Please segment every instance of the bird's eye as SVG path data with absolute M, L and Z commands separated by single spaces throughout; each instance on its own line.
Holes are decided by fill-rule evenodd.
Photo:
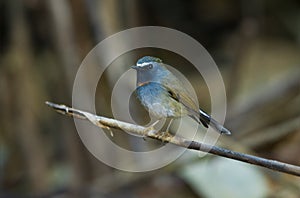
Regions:
M 147 69 L 152 69 L 153 67 L 152 63 L 151 65 L 150 63 L 148 66 L 147 64 Z

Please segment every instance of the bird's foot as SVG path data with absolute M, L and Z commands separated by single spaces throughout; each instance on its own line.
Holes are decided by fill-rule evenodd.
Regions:
M 156 121 L 146 128 L 144 137 L 143 138 L 145 141 L 147 136 L 148 137 L 158 139 L 162 141 L 162 144 L 168 143 L 173 136 L 174 135 L 170 134 L 168 130 L 170 125 L 169 123 L 169 126 L 168 126 L 166 131 L 159 131 L 154 128 L 154 126 L 161 120 L 158 120 Z
M 169 131 L 171 125 L 174 119 L 171 119 L 167 126 L 166 131 L 161 131 L 160 134 L 160 138 L 163 144 L 167 143 L 172 136 L 170 132 Z
M 155 135 L 157 132 L 157 130 L 153 127 L 160 121 L 158 120 L 156 121 L 149 126 L 145 128 L 145 130 L 143 138 L 145 140 L 146 137 L 150 137 Z
M 170 132 L 169 134 L 169 131 L 162 131 L 158 132 L 158 139 L 160 139 L 161 140 L 163 145 L 169 142 L 170 140 L 173 136 Z

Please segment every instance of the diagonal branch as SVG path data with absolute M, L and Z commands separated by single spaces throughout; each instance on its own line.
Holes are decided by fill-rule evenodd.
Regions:
M 94 124 L 99 127 L 108 129 L 113 128 L 123 130 L 127 130 L 133 133 L 162 141 L 171 143 L 178 146 L 183 147 L 190 149 L 195 150 L 206 152 L 216 155 L 256 165 L 267 168 L 273 170 L 286 173 L 297 176 L 300 176 L 300 167 L 293 165 L 273 160 L 271 160 L 247 154 L 237 152 L 215 146 L 209 145 L 194 141 L 188 140 L 182 137 L 176 136 L 169 134 L 165 134 L 155 130 L 153 126 L 145 127 L 113 119 L 95 115 L 90 113 L 73 108 L 49 102 L 46 102 L 46 104 L 55 110 L 60 113 L 80 119 L 84 119 L 88 120 Z

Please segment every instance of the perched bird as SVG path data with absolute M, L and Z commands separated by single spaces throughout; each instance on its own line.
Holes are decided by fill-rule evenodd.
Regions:
M 147 109 L 149 113 L 153 115 L 159 119 L 164 118 L 179 118 L 184 116 L 188 116 L 190 117 L 200 124 L 201 122 L 207 129 L 209 125 L 218 132 L 222 134 L 230 135 L 232 133 L 220 124 L 210 116 L 202 110 L 197 107 L 190 94 L 185 88 L 179 79 L 172 73 L 168 70 L 166 66 L 161 59 L 154 57 L 149 56 L 145 56 L 138 60 L 135 66 L 131 67 L 137 71 L 137 83 L 136 94 L 142 105 Z

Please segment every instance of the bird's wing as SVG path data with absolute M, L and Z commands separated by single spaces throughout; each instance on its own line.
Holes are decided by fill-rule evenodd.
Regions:
M 231 133 L 230 131 L 220 124 L 210 116 L 203 111 L 197 106 L 195 101 L 191 98 L 191 94 L 184 87 L 177 77 L 176 77 L 170 72 L 169 76 L 168 77 L 168 81 L 164 81 L 164 83 L 162 83 L 164 87 L 168 92 L 171 98 L 172 98 L 180 103 L 185 107 L 188 112 L 188 116 L 189 116 L 199 123 L 201 123 L 204 127 L 208 128 L 209 125 L 217 131 L 225 134 L 230 135 Z
M 166 83 L 163 85 L 164 89 L 168 91 L 169 96 L 175 100 L 176 101 L 180 103 L 185 107 L 188 112 L 188 115 L 192 118 L 199 123 L 201 122 L 205 127 L 209 127 L 208 126 L 207 122 L 205 122 L 200 118 L 199 109 L 195 102 L 193 100 L 190 96 L 190 94 L 181 86 L 179 87 L 180 84 L 174 83 Z
M 199 108 L 195 100 L 191 97 L 192 95 L 185 87 L 183 84 L 173 73 L 169 72 L 167 76 L 168 76 L 167 80 L 162 83 L 168 91 L 170 96 L 175 100 L 179 102 L 187 109 L 188 113 L 189 116 L 199 123 L 202 123 L 208 129 L 209 121 L 201 118 L 199 111 Z M 166 64 L 162 64 L 165 68 L 170 67 L 170 66 Z
M 222 134 L 226 134 L 229 135 L 232 133 L 222 125 L 215 120 L 210 116 L 200 109 L 198 111 L 198 108 L 193 101 L 188 95 L 183 92 L 177 92 L 179 91 L 175 89 L 175 90 L 168 87 L 165 87 L 165 88 L 168 92 L 170 97 L 179 102 L 187 109 L 188 113 L 189 116 L 199 123 L 202 123 L 203 126 L 207 128 L 208 128 L 209 125 L 217 131 Z
M 176 77 L 173 73 L 169 72 L 167 76 L 167 80 L 162 83 L 166 88 L 166 89 L 170 90 L 171 94 L 171 96 L 179 102 L 183 104 L 184 106 L 190 110 L 195 112 L 195 113 L 199 114 L 198 109 L 199 109 L 197 104 L 196 106 L 196 102 L 191 98 L 192 94 L 188 91 L 180 80 L 180 79 Z M 166 68 L 169 66 L 166 64 L 161 64 Z
M 185 106 L 189 113 L 188 115 L 192 118 L 199 123 L 202 123 L 203 126 L 207 128 L 208 128 L 209 122 L 209 121 L 202 119 L 202 118 L 199 113 L 199 109 L 198 107 L 191 98 L 187 95 L 179 93 L 178 96 L 179 102 L 183 104 Z

